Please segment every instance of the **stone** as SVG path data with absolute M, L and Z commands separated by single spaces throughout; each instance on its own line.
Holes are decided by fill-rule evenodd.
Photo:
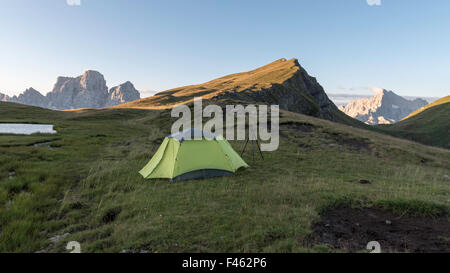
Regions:
M 361 184 L 371 184 L 371 182 L 370 181 L 365 179 L 362 179 L 358 182 Z
M 62 239 L 63 239 L 71 234 L 69 233 L 65 233 L 60 235 L 56 235 L 54 236 L 49 238 L 49 242 L 50 241 L 53 243 L 57 243 Z

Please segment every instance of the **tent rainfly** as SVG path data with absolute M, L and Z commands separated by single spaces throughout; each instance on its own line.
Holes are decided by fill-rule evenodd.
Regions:
M 247 163 L 234 151 L 228 141 L 221 136 L 217 135 L 197 129 L 189 129 L 166 137 L 157 151 L 149 162 L 139 173 L 145 178 L 168 178 L 173 182 L 183 180 L 224 176 L 232 176 L 240 167 L 248 167 Z M 201 139 L 194 139 L 195 136 L 201 137 Z

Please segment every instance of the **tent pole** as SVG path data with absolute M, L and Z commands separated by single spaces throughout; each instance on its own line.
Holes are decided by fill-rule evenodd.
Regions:
M 245 151 L 247 144 L 249 140 L 248 138 L 247 138 L 242 151 L 240 156 L 242 157 L 242 156 Z
M 260 148 L 260 144 L 258 139 L 256 140 L 257 144 L 257 146 L 261 157 L 264 161 L 264 158 L 262 152 Z

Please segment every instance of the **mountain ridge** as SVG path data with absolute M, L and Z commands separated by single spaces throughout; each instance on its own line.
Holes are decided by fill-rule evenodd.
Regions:
M 68 110 L 82 108 L 101 108 L 113 106 L 122 103 L 135 100 L 140 98 L 140 93 L 135 88 L 133 84 L 129 81 L 115 87 L 108 89 L 105 78 L 100 72 L 93 70 L 87 70 L 81 76 L 73 77 L 59 76 L 51 91 L 44 96 L 38 91 L 33 88 L 29 88 L 18 96 L 10 97 L 0 93 L 0 101 L 11 102 L 57 110 Z
M 190 104 L 195 97 L 201 97 L 205 100 L 217 101 L 231 100 L 250 103 L 279 104 L 281 109 L 354 125 L 360 127 L 360 123 L 340 112 L 326 94 L 323 88 L 317 81 L 315 77 L 310 76 L 295 58 L 289 60 L 283 58 L 249 71 L 230 74 L 200 84 L 184 86 L 163 91 L 154 95 L 154 96 L 115 106 L 115 108 L 158 109 L 168 109 L 180 104 Z

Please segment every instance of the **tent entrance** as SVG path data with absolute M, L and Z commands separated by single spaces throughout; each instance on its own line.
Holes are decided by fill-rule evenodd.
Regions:
M 215 169 L 200 169 L 202 170 L 197 170 L 188 172 L 175 177 L 171 180 L 171 182 L 175 182 L 179 181 L 195 179 L 201 179 L 217 177 L 226 176 L 230 176 L 234 175 L 234 173 L 230 171 Z

